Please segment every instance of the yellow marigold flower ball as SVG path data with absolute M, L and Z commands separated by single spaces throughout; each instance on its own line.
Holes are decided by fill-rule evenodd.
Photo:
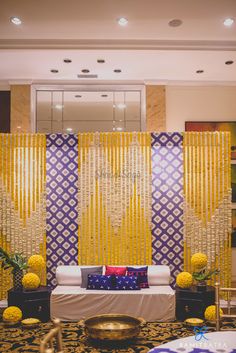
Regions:
M 43 269 L 45 267 L 45 263 L 44 258 L 40 255 L 32 255 L 28 260 L 28 265 L 33 271 L 37 271 Z
M 181 288 L 187 288 L 191 287 L 192 283 L 193 283 L 193 279 L 192 275 L 188 272 L 182 272 L 178 274 L 176 280 L 177 285 Z
M 195 269 L 200 270 L 204 268 L 205 266 L 206 268 L 207 262 L 207 256 L 205 254 L 201 253 L 194 253 L 196 254 L 192 255 L 191 260 L 191 264 Z
M 39 287 L 40 283 L 40 279 L 37 274 L 32 273 L 28 273 L 26 274 L 25 274 L 22 280 L 22 284 L 25 289 L 37 289 Z
M 216 307 L 215 305 L 211 305 L 207 307 L 204 313 L 204 316 L 206 320 L 211 321 L 215 321 L 216 319 Z M 223 315 L 223 311 L 224 310 L 220 309 L 220 316 Z
M 22 319 L 22 312 L 18 307 L 14 306 L 9 306 L 11 307 L 6 308 L 3 313 L 3 319 L 4 321 L 13 322 L 17 322 Z

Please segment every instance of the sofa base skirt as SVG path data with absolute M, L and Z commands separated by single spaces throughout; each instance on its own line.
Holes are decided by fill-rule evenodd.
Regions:
M 175 318 L 175 291 L 169 286 L 152 286 L 149 288 L 138 291 L 111 291 L 87 290 L 78 286 L 58 286 L 52 291 L 51 300 L 51 318 L 57 317 L 63 321 L 78 321 L 95 315 L 108 314 L 112 313 L 129 315 L 137 317 L 141 317 L 147 321 L 151 322 L 156 321 L 164 322 L 173 321 Z

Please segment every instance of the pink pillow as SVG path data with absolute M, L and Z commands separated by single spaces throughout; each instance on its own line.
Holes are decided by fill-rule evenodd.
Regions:
M 105 275 L 112 275 L 121 276 L 125 276 L 126 272 L 126 267 L 120 267 L 106 266 L 106 270 Z

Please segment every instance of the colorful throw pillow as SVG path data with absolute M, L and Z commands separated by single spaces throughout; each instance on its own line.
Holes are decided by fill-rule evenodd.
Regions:
M 127 276 L 136 276 L 138 277 L 138 281 L 140 288 L 149 288 L 148 280 L 148 276 L 147 274 L 148 270 L 148 266 L 144 266 L 146 267 L 137 268 L 131 267 L 127 267 Z
M 138 281 L 138 277 L 136 276 L 115 276 L 116 282 L 115 289 L 118 290 L 140 290 L 140 287 Z
M 111 275 L 105 276 L 107 275 L 103 275 L 89 274 L 88 276 L 88 280 L 87 289 L 92 290 L 112 290 L 113 288 L 112 278 L 115 277 Z
M 81 269 L 81 275 L 82 279 L 81 288 L 87 288 L 88 280 L 88 275 L 91 274 L 95 274 L 102 275 L 103 267 L 104 266 L 100 266 L 98 267 L 82 268 Z
M 125 276 L 126 272 L 126 267 L 120 267 L 106 266 L 106 270 L 105 275 L 112 275 L 121 276 Z

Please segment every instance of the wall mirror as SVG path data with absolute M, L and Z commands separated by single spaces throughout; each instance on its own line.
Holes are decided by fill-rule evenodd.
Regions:
M 90 132 L 102 131 L 106 132 L 117 131 L 141 131 L 145 130 L 145 112 L 143 108 L 145 106 L 143 88 L 141 87 L 111 90 L 102 87 L 98 90 L 66 89 L 65 90 L 47 89 L 36 89 L 35 94 L 36 101 L 35 120 L 35 131 L 43 133 L 67 133 Z

